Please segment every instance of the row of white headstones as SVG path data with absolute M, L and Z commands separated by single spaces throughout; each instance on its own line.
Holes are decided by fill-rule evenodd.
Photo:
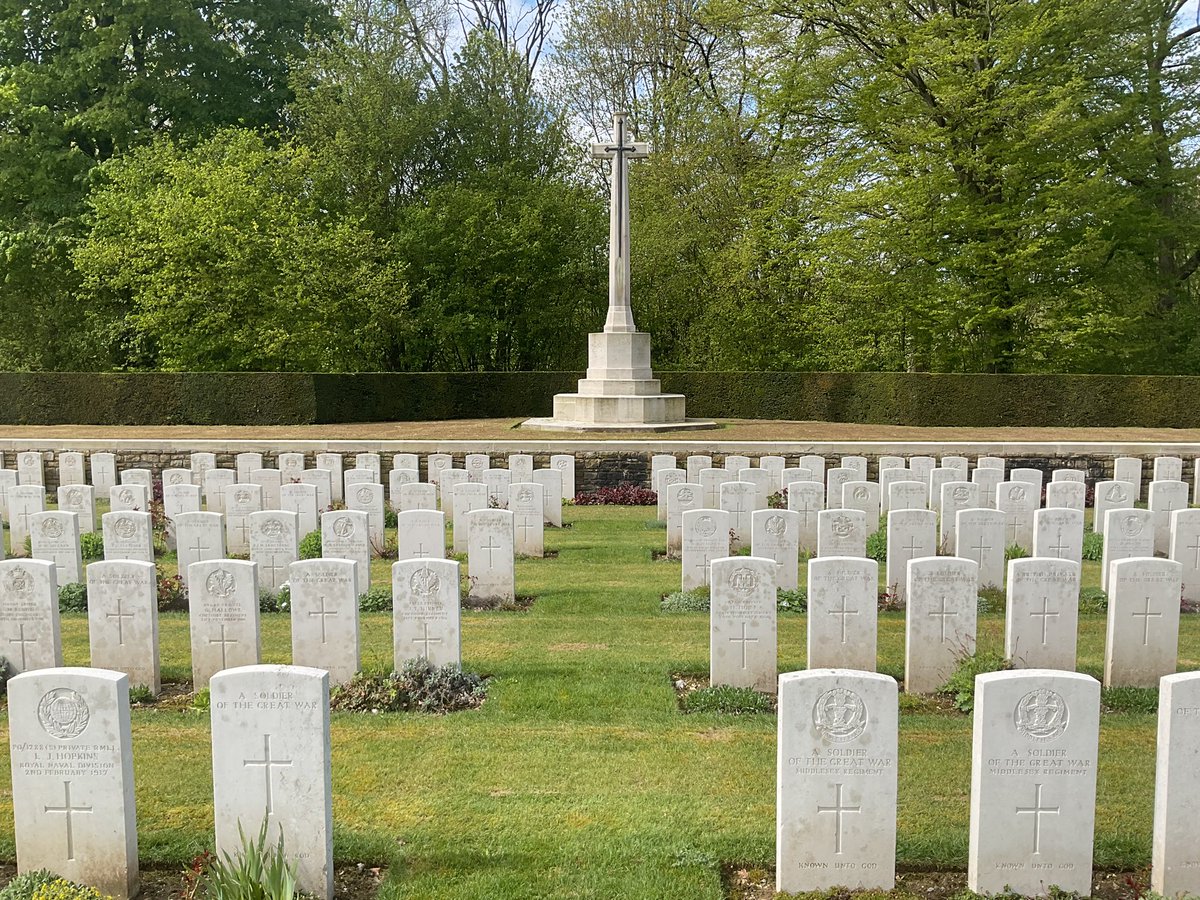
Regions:
M 979 893 L 1047 894 L 1051 886 L 1084 894 L 1090 892 L 1101 687 L 1091 676 L 1041 669 L 985 674 L 976 679 L 972 750 L 968 884 Z M 889 676 L 841 669 L 817 669 L 780 675 L 777 751 L 777 889 L 792 892 L 838 887 L 891 889 L 895 874 L 898 747 L 898 684 Z M 117 898 L 133 897 L 139 886 L 128 677 L 102 669 L 53 668 L 18 675 L 9 682 L 10 742 L 18 870 L 48 869 Z M 302 890 L 317 897 L 332 898 L 332 795 L 327 671 L 295 666 L 248 666 L 221 671 L 211 679 L 214 809 L 218 852 L 238 852 L 239 828 L 252 834 L 265 820 L 271 842 L 281 836 Z M 1166 896 L 1200 892 L 1200 858 L 1193 836 L 1193 811 L 1200 800 L 1200 771 L 1192 764 L 1200 736 L 1200 672 L 1167 676 L 1161 681 L 1153 845 L 1152 889 Z

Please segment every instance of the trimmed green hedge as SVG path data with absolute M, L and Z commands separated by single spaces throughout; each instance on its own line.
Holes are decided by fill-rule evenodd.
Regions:
M 357 374 L 251 373 L 0 373 L 0 424 L 239 424 L 260 425 L 549 416 L 554 394 L 573 390 L 581 372 L 507 372 L 503 373 L 375 373 Z M 1200 427 L 1200 377 L 869 373 L 663 372 L 663 391 L 687 395 L 689 416 L 711 418 L 754 418 L 898 424 L 920 426 L 1151 427 Z

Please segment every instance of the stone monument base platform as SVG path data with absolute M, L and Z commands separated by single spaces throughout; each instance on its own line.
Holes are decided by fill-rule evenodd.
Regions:
M 715 429 L 720 427 L 715 421 L 694 419 L 687 419 L 675 422 L 653 423 L 594 423 L 564 420 L 556 418 L 531 418 L 521 423 L 520 427 L 541 430 L 581 433 L 588 432 L 642 432 L 647 434 L 708 429 Z

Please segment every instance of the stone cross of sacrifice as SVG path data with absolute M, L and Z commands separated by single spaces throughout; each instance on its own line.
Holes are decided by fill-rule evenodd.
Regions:
M 647 158 L 650 152 L 649 144 L 631 140 L 627 128 L 627 113 L 619 112 L 613 115 L 613 141 L 593 144 L 591 150 L 592 159 L 612 159 L 610 218 L 610 275 L 609 310 L 604 328 L 604 332 L 636 332 L 630 300 L 630 276 L 629 203 L 628 170 L 629 160 Z

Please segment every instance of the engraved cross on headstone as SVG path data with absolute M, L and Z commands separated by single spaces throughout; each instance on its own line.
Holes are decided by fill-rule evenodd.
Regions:
M 429 646 L 431 643 L 436 644 L 440 644 L 444 642 L 439 638 L 430 638 L 429 633 L 428 622 L 422 622 L 423 636 L 419 638 L 414 638 L 412 643 L 422 645 L 421 657 L 429 659 Z
M 1131 613 L 1131 617 L 1139 617 L 1143 618 L 1143 646 L 1148 646 L 1148 641 L 1149 619 L 1154 618 L 1162 617 L 1163 613 L 1150 613 L 1150 598 L 1146 596 L 1144 611 Z
M 795 510 L 802 515 L 804 527 L 808 527 L 811 513 L 814 512 L 807 499 L 799 509 Z
M 1049 617 L 1058 618 L 1059 612 L 1050 612 L 1048 609 L 1048 598 L 1043 596 L 1043 609 L 1039 612 L 1035 610 L 1029 613 L 1030 617 L 1040 617 L 1042 620 L 1042 637 L 1041 642 L 1042 646 L 1046 646 L 1048 638 L 1048 621 Z
M 92 806 L 73 806 L 71 801 L 70 792 L 71 781 L 64 781 L 64 805 L 60 807 L 44 806 L 44 813 L 61 813 L 65 814 L 67 846 L 67 861 L 75 860 L 72 821 L 72 813 L 92 813 Z
M 982 570 L 984 564 L 983 557 L 984 552 L 989 552 L 993 549 L 983 541 L 983 536 L 979 535 L 976 541 L 976 545 L 970 548 L 972 551 L 977 553 L 977 563 Z
M 21 659 L 21 671 L 27 670 L 26 644 L 31 644 L 36 646 L 37 641 L 31 638 L 26 638 L 24 634 L 25 624 L 19 622 L 19 637 L 15 639 L 10 639 L 9 644 L 19 644 Z
M 1193 551 L 1195 555 L 1194 560 L 1194 567 L 1200 570 L 1200 535 L 1197 535 L 1194 540 L 1193 544 L 1188 546 L 1186 549 Z
M 1042 784 L 1035 784 L 1035 802 L 1033 807 L 1015 807 L 1016 814 L 1032 814 L 1034 818 L 1033 843 L 1033 855 L 1040 855 L 1040 838 L 1041 834 L 1040 819 L 1041 814 L 1059 815 L 1059 807 L 1042 806 Z
M 488 551 L 488 570 L 494 568 L 493 557 L 493 551 L 502 548 L 501 545 L 495 543 L 493 537 L 489 535 L 488 542 L 483 548 Z
M 309 611 L 307 616 L 312 617 L 320 616 L 321 625 L 321 644 L 327 643 L 327 633 L 326 629 L 327 617 L 340 615 L 337 610 L 327 610 L 326 605 L 327 599 L 323 594 L 319 598 L 321 606 L 320 611 Z
M 1054 542 L 1050 547 L 1050 549 L 1058 559 L 1067 559 L 1063 555 L 1069 549 L 1063 539 L 1062 529 L 1060 528 L 1054 538 Z
M 861 805 L 852 806 L 844 805 L 842 796 L 843 784 L 835 783 L 835 802 L 833 806 L 817 806 L 817 813 L 835 813 L 835 854 L 841 855 L 842 851 L 842 818 L 844 813 L 861 813 Z
M 743 621 L 741 629 L 741 637 L 732 637 L 727 640 L 733 643 L 740 643 L 741 647 L 741 667 L 744 671 L 748 667 L 747 652 L 747 643 L 758 643 L 758 638 L 751 638 L 747 636 L 747 623 Z
M 196 554 L 195 558 L 193 562 L 205 561 L 207 559 L 202 554 L 208 552 L 210 548 L 203 544 L 199 535 L 195 535 L 195 545 L 188 549 L 192 552 Z
M 847 616 L 860 614 L 857 610 L 850 610 L 846 608 L 847 597 L 843 594 L 840 599 L 841 601 L 841 609 L 830 609 L 827 614 L 840 616 L 841 625 L 841 644 L 847 643 Z
M 636 332 L 633 318 L 630 299 L 629 218 L 629 160 L 646 158 L 650 151 L 648 144 L 632 141 L 627 129 L 627 113 L 619 112 L 613 115 L 613 141 L 593 144 L 591 150 L 592 159 L 611 159 L 610 260 L 609 310 L 604 328 L 605 332 Z
M 271 734 L 264 734 L 264 757 L 260 760 L 243 760 L 243 767 L 264 767 L 266 790 L 266 812 L 268 816 L 273 815 L 273 793 L 271 773 L 273 767 L 291 767 L 293 762 L 289 759 L 281 759 L 277 760 L 272 758 L 270 748 Z
M 945 626 L 947 617 L 957 617 L 958 613 L 947 610 L 947 599 L 944 593 L 941 597 L 941 607 L 940 611 L 932 611 L 928 613 L 928 617 L 938 617 L 940 621 L 940 641 L 945 644 L 946 641 Z
M 123 633 L 123 619 L 126 618 L 134 619 L 134 614 L 122 612 L 121 596 L 117 596 L 117 613 L 106 613 L 105 618 L 110 620 L 115 618 L 117 621 L 119 645 L 124 646 Z
M 227 668 L 227 646 L 239 643 L 234 639 L 227 639 L 225 635 L 225 624 L 220 624 L 220 639 L 209 639 L 208 644 L 219 644 L 221 647 L 221 669 Z

